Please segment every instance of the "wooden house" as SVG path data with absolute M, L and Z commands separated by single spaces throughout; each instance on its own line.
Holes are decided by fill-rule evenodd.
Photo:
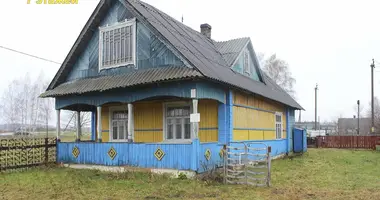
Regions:
M 80 128 L 77 132 L 78 140 L 70 143 L 58 142 L 57 155 L 58 162 L 69 163 L 142 167 L 147 168 L 164 168 L 200 172 L 204 170 L 202 166 L 212 166 L 219 165 L 222 159 L 220 152 L 224 144 L 245 141 L 255 141 L 264 143 L 272 147 L 272 157 L 292 152 L 292 134 L 294 123 L 294 111 L 302 108 L 296 101 L 260 70 L 255 52 L 249 38 L 242 38 L 225 41 L 214 41 L 211 36 L 211 25 L 201 24 L 199 33 L 154 7 L 139 0 L 101 0 L 86 24 L 48 88 L 41 96 L 55 98 L 55 106 L 57 113 L 57 137 L 60 138 L 60 110 L 68 110 L 77 111 L 79 121 L 80 112 L 88 111 L 92 112 L 92 141 L 80 141 Z

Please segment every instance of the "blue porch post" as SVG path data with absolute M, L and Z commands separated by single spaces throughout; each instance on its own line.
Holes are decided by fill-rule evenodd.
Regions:
M 96 111 L 92 111 L 91 114 L 91 140 L 94 141 L 96 140 Z
M 233 93 L 231 89 L 230 89 L 227 94 L 226 103 L 227 104 L 226 109 L 227 110 L 226 115 L 227 116 L 226 121 L 227 125 L 226 144 L 229 144 L 233 139 Z
M 287 106 L 286 111 L 286 140 L 287 138 L 286 147 L 286 153 L 290 153 L 290 144 L 288 143 L 292 142 L 290 140 L 290 133 L 291 135 L 289 124 L 289 109 Z
M 233 119 L 233 95 L 231 90 L 226 91 L 226 103 L 219 103 L 218 108 L 218 142 L 224 144 L 228 144 L 232 139 L 232 135 L 233 123 L 232 125 Z

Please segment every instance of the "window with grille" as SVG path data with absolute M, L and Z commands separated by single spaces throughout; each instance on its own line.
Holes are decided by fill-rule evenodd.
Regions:
M 111 129 L 112 141 L 117 141 L 128 140 L 127 135 L 128 112 L 126 111 L 114 111 L 112 112 L 111 125 Z
M 276 139 L 281 139 L 282 137 L 282 113 L 276 113 L 275 116 L 275 127 L 276 135 Z
M 169 106 L 169 104 L 166 108 L 165 125 L 166 132 L 165 137 L 166 140 L 178 140 L 191 139 L 190 118 L 190 106 Z
M 244 61 L 243 65 L 244 73 L 250 74 L 251 72 L 250 73 L 249 58 L 249 53 L 248 51 L 244 51 L 243 57 Z
M 109 68 L 123 66 L 132 64 L 135 65 L 135 53 L 136 27 L 135 18 L 127 21 L 110 26 L 100 27 L 99 44 L 99 70 Z

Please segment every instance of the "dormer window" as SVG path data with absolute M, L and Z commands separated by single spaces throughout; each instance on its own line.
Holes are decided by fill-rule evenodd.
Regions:
M 250 72 L 249 59 L 249 55 L 248 51 L 244 51 L 243 58 L 244 59 L 243 62 L 243 67 L 244 73 L 248 74 L 249 76 L 251 72 L 251 70 Z
M 99 46 L 99 70 L 129 65 L 135 65 L 135 56 L 136 34 L 136 23 L 135 19 L 131 19 L 111 26 L 100 27 Z

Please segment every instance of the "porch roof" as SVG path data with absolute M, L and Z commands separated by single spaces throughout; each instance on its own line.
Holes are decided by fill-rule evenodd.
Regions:
M 154 68 L 145 70 L 141 70 L 127 74 L 110 76 L 106 76 L 88 79 L 83 79 L 70 82 L 59 85 L 59 86 L 40 95 L 40 97 L 54 97 L 67 95 L 80 94 L 90 92 L 103 91 L 118 88 L 120 88 L 145 84 L 166 81 L 182 79 L 180 80 L 190 79 L 203 76 L 196 70 L 191 68 L 185 67 L 161 67 L 159 68 Z

